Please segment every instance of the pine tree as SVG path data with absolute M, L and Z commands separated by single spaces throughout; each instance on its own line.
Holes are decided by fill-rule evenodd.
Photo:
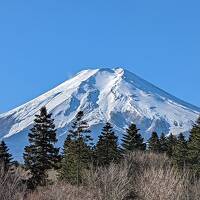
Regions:
M 30 170 L 32 177 L 29 181 L 29 188 L 30 186 L 32 190 L 33 189 L 38 186 L 42 186 L 47 184 L 48 178 L 47 171 L 50 169 L 57 168 L 57 165 L 60 160 L 59 152 L 59 148 L 55 148 L 54 146 L 57 141 L 56 136 L 56 131 L 54 123 L 54 121 L 51 117 L 52 115 L 47 113 L 46 107 L 42 107 L 40 110 L 40 114 L 35 116 L 34 124 L 32 129 L 28 136 L 30 145 L 25 147 L 24 158 L 24 163 L 27 170 Z
M 12 156 L 9 152 L 9 150 L 5 142 L 3 141 L 1 141 L 0 146 L 0 171 L 2 166 L 3 170 L 7 171 L 10 167 L 12 164 Z
M 167 152 L 166 152 L 169 158 L 170 157 L 171 159 L 174 149 L 174 148 L 177 142 L 177 140 L 176 136 L 175 136 L 171 133 L 167 138 Z
M 97 164 L 100 166 L 107 166 L 112 162 L 118 162 L 120 158 L 120 151 L 118 145 L 118 137 L 116 136 L 110 123 L 106 123 L 104 127 L 103 128 L 102 132 L 96 145 L 96 150 Z
M 176 144 L 174 147 L 173 153 L 172 154 L 172 158 L 173 162 L 178 168 L 182 169 L 186 166 L 187 160 L 187 152 L 188 154 L 187 141 L 185 139 L 184 135 L 181 133 L 178 137 Z
M 188 157 L 189 163 L 191 167 L 198 177 L 199 175 L 200 177 L 200 116 L 197 121 L 193 126 L 192 130 L 191 130 L 189 139 L 188 148 Z
M 160 137 L 160 152 L 162 153 L 166 153 L 167 151 L 167 139 L 164 133 L 162 133 Z
M 145 150 L 146 148 L 146 143 L 145 145 L 144 140 L 139 132 L 139 128 L 138 130 L 135 124 L 131 124 L 127 130 L 126 128 L 126 132 L 123 136 L 122 141 L 122 151 L 123 153 L 135 151 L 141 150 Z
M 92 154 L 91 153 L 92 139 L 90 135 L 91 130 L 90 132 L 87 122 L 83 120 L 84 113 L 82 111 L 78 112 L 72 124 L 72 128 L 69 132 L 65 141 L 64 146 L 64 153 L 62 163 L 62 167 L 60 171 L 60 178 L 67 181 L 72 183 L 73 184 L 77 184 L 78 187 L 82 180 L 82 174 L 83 170 L 87 168 L 91 162 L 91 158 Z
M 76 171 L 77 166 L 76 163 L 76 159 L 74 151 L 75 147 L 76 149 L 75 142 L 72 141 L 70 136 L 68 135 L 64 143 L 63 154 L 63 158 L 61 164 L 61 168 L 59 172 L 59 178 L 62 180 L 64 180 L 74 184 L 76 183 L 77 172 Z
M 153 152 L 156 153 L 160 153 L 161 149 L 161 147 L 158 135 L 156 132 L 153 132 L 149 140 L 148 141 L 148 149 Z

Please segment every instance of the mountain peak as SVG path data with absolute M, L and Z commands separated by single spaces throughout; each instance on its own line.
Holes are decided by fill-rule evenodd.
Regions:
M 112 123 L 116 132 L 121 136 L 127 126 L 132 122 L 136 123 L 144 138 L 147 139 L 152 131 L 157 131 L 159 134 L 163 132 L 166 134 L 173 133 L 173 134 L 186 133 L 190 130 L 191 126 L 199 115 L 200 109 L 181 100 L 169 94 L 134 74 L 120 67 L 117 67 L 112 69 L 108 68 L 92 69 L 83 70 L 70 79 L 44 94 L 21 106 L 6 113 L 0 115 L 0 138 L 6 138 L 10 144 L 10 148 L 14 150 L 18 149 L 20 155 L 27 140 L 27 131 L 31 128 L 35 115 L 42 106 L 46 106 L 48 111 L 52 113 L 55 120 L 56 127 L 58 131 L 59 142 L 62 143 L 69 127 L 77 112 L 81 110 L 85 112 L 85 120 L 88 121 L 94 136 L 96 138 L 103 124 L 108 121 Z

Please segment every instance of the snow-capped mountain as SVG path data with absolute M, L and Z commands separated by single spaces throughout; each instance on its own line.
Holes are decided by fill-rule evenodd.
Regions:
M 78 111 L 83 110 L 85 114 L 85 118 L 91 126 L 93 137 L 96 138 L 103 124 L 108 121 L 112 123 L 116 131 L 120 137 L 128 125 L 132 122 L 136 123 L 145 139 L 147 139 L 152 131 L 162 132 L 166 134 L 170 133 L 177 134 L 181 132 L 186 133 L 190 130 L 192 124 L 197 118 L 200 112 L 200 108 L 196 107 L 181 100 L 169 94 L 130 72 L 121 68 L 113 69 L 92 69 L 82 71 L 70 79 L 55 88 L 33 100 L 17 108 L 5 113 L 0 114 L 0 138 L 6 139 L 7 143 L 15 157 L 21 158 L 24 146 L 27 144 L 27 134 L 32 124 L 35 115 L 42 106 L 46 106 L 48 111 L 52 113 L 55 120 L 56 127 L 58 131 L 59 145 L 61 145 L 66 135 L 66 132 L 69 127 L 70 123 L 74 118 Z

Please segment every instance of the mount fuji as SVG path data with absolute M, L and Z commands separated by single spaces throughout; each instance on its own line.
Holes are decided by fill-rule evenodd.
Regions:
M 70 79 L 55 88 L 31 101 L 6 113 L 0 114 L 0 139 L 5 139 L 15 159 L 22 160 L 23 150 L 24 146 L 28 144 L 27 136 L 28 132 L 32 125 L 34 117 L 42 106 L 46 106 L 49 112 L 51 112 L 55 122 L 59 141 L 57 145 L 62 146 L 64 140 L 68 129 L 77 112 L 81 110 L 84 111 L 85 117 L 89 124 L 92 131 L 92 135 L 96 139 L 99 134 L 102 127 L 106 122 L 111 122 L 116 132 L 120 138 L 128 125 L 133 122 L 136 123 L 141 133 L 145 139 L 149 138 L 152 131 L 157 131 L 160 135 L 162 132 L 166 134 L 172 133 L 176 135 L 180 133 L 188 133 L 192 125 L 198 117 L 200 113 L 200 108 L 187 103 L 169 94 L 130 72 L 121 68 L 113 69 L 95 69 L 83 70 Z

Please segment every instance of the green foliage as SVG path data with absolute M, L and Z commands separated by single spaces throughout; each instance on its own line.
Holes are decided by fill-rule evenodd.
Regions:
M 153 132 L 149 140 L 148 141 L 148 147 L 149 151 L 151 151 L 155 153 L 160 153 L 161 149 L 160 141 L 157 133 L 155 132 Z
M 140 150 L 145 150 L 146 148 L 146 143 L 145 145 L 144 140 L 139 132 L 139 128 L 138 130 L 135 124 L 131 124 L 127 130 L 126 128 L 126 132 L 123 136 L 122 141 L 122 152 L 124 153 Z
M 72 141 L 69 135 L 68 135 L 65 141 L 64 146 L 63 158 L 61 164 L 61 168 L 59 172 L 59 178 L 63 180 L 67 181 L 71 183 L 75 183 L 76 178 L 77 174 L 76 170 L 77 166 L 75 160 L 76 162 L 76 158 L 73 151 L 76 148 L 75 143 L 76 142 L 72 142 Z
M 110 123 L 106 123 L 105 126 L 104 126 L 98 141 L 96 145 L 96 152 L 95 150 L 97 161 L 97 165 L 102 166 L 107 166 L 112 162 L 113 162 L 117 163 L 121 157 L 120 152 L 118 145 L 118 137 L 116 136 Z
M 91 152 L 92 142 L 91 144 L 92 139 L 90 135 L 90 131 L 87 122 L 83 120 L 84 113 L 81 111 L 79 112 L 78 112 L 74 121 L 72 125 L 72 129 L 70 131 L 69 129 L 69 134 L 68 134 L 64 144 L 64 153 L 62 163 L 62 167 L 60 171 L 60 178 L 73 184 L 77 184 L 78 185 L 81 183 L 82 179 L 82 173 L 84 169 L 88 168 L 88 167 L 91 162 L 92 153 Z
M 170 157 L 171 158 L 173 154 L 174 149 L 177 142 L 177 140 L 176 136 L 175 136 L 172 134 L 170 134 L 167 138 L 167 152 L 166 152 L 169 158 Z
M 0 171 L 2 166 L 4 170 L 7 171 L 12 164 L 12 156 L 9 152 L 9 150 L 5 142 L 3 141 L 1 141 L 0 146 Z
M 166 153 L 167 151 L 167 139 L 164 133 L 162 133 L 160 137 L 160 152 L 162 153 Z
M 181 133 L 178 137 L 176 144 L 174 147 L 172 155 L 172 160 L 175 165 L 180 169 L 182 169 L 186 166 L 187 162 L 187 153 L 188 155 L 187 141 L 185 139 L 184 135 Z
M 57 168 L 57 165 L 60 160 L 59 152 L 59 148 L 55 148 L 54 146 L 57 141 L 56 136 L 56 131 L 54 123 L 54 121 L 51 117 L 51 116 L 52 115 L 47 113 L 46 107 L 42 107 L 39 115 L 35 115 L 35 118 L 33 127 L 30 132 L 28 136 L 30 145 L 25 147 L 24 158 L 25 169 L 30 170 L 32 177 L 29 181 L 29 187 L 33 189 L 39 185 L 42 186 L 47 184 L 48 179 L 47 172 L 48 170 L 53 168 Z
M 188 146 L 189 151 L 188 152 L 188 157 L 189 163 L 191 167 L 198 177 L 199 175 L 200 177 L 200 116 L 197 121 L 193 126 L 192 131 L 191 129 L 190 136 Z

